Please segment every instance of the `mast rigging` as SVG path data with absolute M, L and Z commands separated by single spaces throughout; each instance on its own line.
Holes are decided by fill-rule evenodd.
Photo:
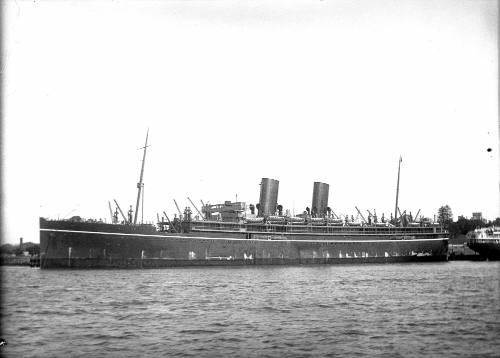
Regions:
M 398 201 L 399 191 L 400 173 L 400 167 L 402 160 L 401 156 L 400 155 L 398 166 L 398 170 L 397 187 L 396 198 L 395 207 L 394 218 L 396 221 L 398 209 Z
M 144 149 L 140 176 L 139 183 L 137 183 L 138 192 L 137 196 L 136 207 L 134 218 L 134 222 L 132 223 L 136 224 L 137 222 L 138 211 L 141 194 L 141 192 L 143 189 L 143 177 L 145 161 L 147 147 L 149 129 L 148 128 L 146 136 L 145 145 L 142 149 Z

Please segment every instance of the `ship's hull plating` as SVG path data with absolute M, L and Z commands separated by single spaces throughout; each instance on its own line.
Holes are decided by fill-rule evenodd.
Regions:
M 474 242 L 468 242 L 468 246 L 477 253 L 484 258 L 490 260 L 500 260 L 500 244 L 497 239 L 496 242 L 493 240 L 489 241 L 485 241 L 481 242 L 476 241 Z
M 97 231 L 77 229 L 47 228 L 40 227 L 41 268 L 155 268 L 179 266 L 252 265 L 338 264 L 395 262 L 442 261 L 447 260 L 448 239 L 440 237 L 417 238 L 405 236 L 399 237 L 352 235 L 277 234 L 237 232 L 195 232 L 179 234 L 162 233 L 148 234 Z

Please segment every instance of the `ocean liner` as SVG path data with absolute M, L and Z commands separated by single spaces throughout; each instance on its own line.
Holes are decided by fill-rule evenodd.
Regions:
M 143 176 L 147 145 L 146 135 L 135 213 L 131 208 L 126 217 L 115 199 L 116 208 L 114 213 L 109 203 L 111 223 L 74 217 L 69 220 L 48 220 L 40 217 L 40 265 L 41 269 L 52 268 L 153 268 L 181 266 L 321 264 L 432 261 L 447 261 L 448 245 L 447 232 L 437 225 L 429 222 L 419 221 L 399 209 L 396 202 L 395 214 L 389 221 L 383 217 L 379 220 L 375 212 L 369 212 L 367 220 L 356 206 L 359 221 L 352 216 L 339 216 L 328 206 L 329 184 L 315 182 L 313 188 L 312 205 L 302 214 L 294 216 L 287 212 L 278 203 L 279 180 L 264 177 L 261 182 L 259 203 L 257 205 L 228 201 L 216 205 L 202 204 L 201 211 L 190 201 L 197 213 L 195 217 L 190 206 L 181 211 L 176 203 L 178 214 L 170 220 L 166 212 L 161 218 L 157 214 L 157 225 L 138 223 L 137 218 L 143 185 Z M 398 194 L 400 165 L 398 171 Z

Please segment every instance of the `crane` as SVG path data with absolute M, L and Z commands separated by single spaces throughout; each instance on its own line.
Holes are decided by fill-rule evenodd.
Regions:
M 364 218 L 364 217 L 361 212 L 357 207 L 356 205 L 355 207 L 356 209 L 359 214 L 365 223 L 368 221 Z
M 175 199 L 173 199 L 174 202 L 179 214 L 179 219 L 182 220 L 182 214 L 177 203 Z
M 403 222 L 403 217 L 406 216 L 406 210 L 402 211 L 404 212 L 402 214 L 399 208 L 397 208 L 398 211 L 400 215 L 399 219 L 401 222 L 402 224 Z
M 173 229 L 177 234 L 177 231 L 174 225 L 173 225 L 165 211 L 163 211 L 164 214 L 171 228 L 173 228 Z
M 205 220 L 203 215 L 198 209 L 194 203 L 193 203 L 189 197 L 187 197 L 187 198 L 191 204 L 192 204 L 195 209 L 199 214 L 203 220 Z
M 123 219 L 125 223 L 129 223 L 125 216 L 124 215 L 117 201 L 116 200 L 115 198 L 114 200 L 115 204 L 116 204 L 119 211 L 122 216 Z
M 414 221 L 417 221 L 418 216 L 421 210 L 422 209 L 419 209 L 414 219 Z
M 110 213 L 111 223 L 114 223 L 114 219 L 113 221 L 114 218 L 112 209 L 110 201 L 108 201 L 108 204 Z

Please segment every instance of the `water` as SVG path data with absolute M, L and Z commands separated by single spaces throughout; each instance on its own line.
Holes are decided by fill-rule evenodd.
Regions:
M 398 357 L 417 356 L 500 356 L 500 263 L 456 261 L 447 263 L 270 267 L 181 268 L 157 270 L 42 270 L 25 267 L 3 267 L 2 335 L 9 345 L 0 348 L 5 357 L 135 357 L 139 356 L 200 357 L 240 356 L 245 357 L 390 356 Z

